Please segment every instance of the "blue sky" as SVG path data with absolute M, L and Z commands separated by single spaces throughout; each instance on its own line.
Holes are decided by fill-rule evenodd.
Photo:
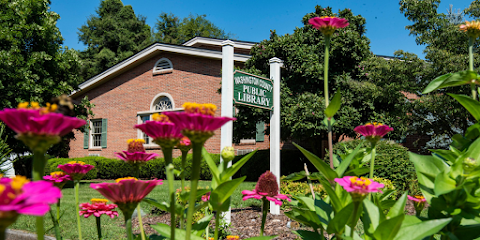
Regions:
M 344 0 L 311 1 L 307 0 L 287 1 L 283 0 L 275 1 L 250 0 L 238 1 L 225 0 L 217 1 L 169 0 L 123 0 L 123 4 L 132 6 L 136 14 L 145 16 L 148 25 L 153 28 L 157 20 L 158 15 L 162 12 L 172 13 L 182 19 L 190 14 L 206 14 L 208 19 L 220 28 L 235 35 L 236 39 L 240 40 L 257 42 L 269 37 L 270 30 L 276 30 L 279 35 L 293 32 L 295 28 L 302 26 L 301 20 L 304 15 L 314 11 L 316 4 L 323 7 L 330 6 L 335 13 L 339 9 L 350 8 L 354 14 L 359 14 L 366 18 L 367 37 L 371 40 L 371 51 L 378 55 L 393 55 L 394 51 L 401 50 L 412 52 L 423 58 L 423 46 L 416 46 L 414 36 L 409 36 L 409 32 L 404 27 L 410 23 L 399 10 L 398 0 L 366 0 L 362 1 Z M 96 14 L 95 10 L 99 7 L 101 0 L 84 0 L 79 2 L 70 0 L 52 0 L 51 10 L 57 12 L 61 18 L 57 24 L 65 40 L 63 45 L 75 49 L 82 50 L 86 47 L 78 41 L 78 28 L 85 24 L 89 16 Z M 471 0 L 450 0 L 450 2 L 443 0 L 439 8 L 439 12 L 446 12 L 449 4 L 453 4 L 454 9 L 464 9 L 470 4 Z

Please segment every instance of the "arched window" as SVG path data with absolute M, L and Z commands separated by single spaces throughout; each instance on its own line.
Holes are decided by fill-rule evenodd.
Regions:
M 166 93 L 160 93 L 155 96 L 151 104 L 151 106 L 150 110 L 153 111 L 161 111 L 173 109 L 175 107 L 173 99 L 170 94 Z
M 173 67 L 172 63 L 169 59 L 165 58 L 162 58 L 156 62 L 153 69 L 153 75 L 169 73 L 173 72 Z

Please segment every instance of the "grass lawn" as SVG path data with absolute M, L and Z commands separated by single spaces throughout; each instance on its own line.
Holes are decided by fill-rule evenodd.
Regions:
M 75 205 L 73 184 L 66 186 L 62 191 L 63 195 L 61 202 L 61 214 L 63 214 L 60 221 L 61 233 L 62 237 L 66 239 L 78 239 L 78 234 L 75 210 Z M 123 214 L 119 210 L 119 217 L 112 219 L 106 216 L 101 216 L 102 226 L 102 234 L 105 239 L 122 239 L 125 233 L 123 225 L 124 219 Z M 242 196 L 241 191 L 254 189 L 256 182 L 244 182 L 236 190 L 232 196 L 232 208 L 241 208 L 254 205 L 260 207 L 260 201 L 250 199 L 244 202 L 242 200 Z M 90 183 L 98 183 L 95 181 L 82 181 L 80 185 L 80 189 L 79 193 L 80 203 L 85 202 L 89 202 L 91 198 L 104 198 L 100 193 L 90 187 Z M 95 218 L 93 215 L 88 218 L 81 217 L 82 229 L 82 235 L 83 239 L 97 239 Z M 30 216 L 20 216 L 15 224 L 11 225 L 10 228 L 24 230 L 35 232 L 35 218 Z M 163 185 L 158 186 L 146 197 L 155 199 L 160 202 L 164 201 L 168 201 L 168 186 L 165 180 Z M 47 213 L 45 217 L 45 228 L 48 235 L 54 236 L 53 225 L 49 214 Z M 145 203 L 141 203 L 142 210 L 148 214 L 153 210 L 151 206 Z M 203 187 L 210 186 L 210 181 L 200 181 L 198 186 Z M 180 181 L 175 181 L 175 188 L 180 188 L 181 184 Z M 186 186 L 190 186 L 190 182 L 186 181 Z M 55 212 L 55 207 L 52 208 Z

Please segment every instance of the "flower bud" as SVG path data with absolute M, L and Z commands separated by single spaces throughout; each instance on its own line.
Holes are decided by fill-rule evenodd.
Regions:
M 229 162 L 233 160 L 235 156 L 235 149 L 232 147 L 224 147 L 224 148 L 221 152 L 222 159 L 226 162 Z
M 466 174 L 467 173 L 468 173 L 475 169 L 478 165 L 475 159 L 468 157 L 463 160 L 463 168 Z

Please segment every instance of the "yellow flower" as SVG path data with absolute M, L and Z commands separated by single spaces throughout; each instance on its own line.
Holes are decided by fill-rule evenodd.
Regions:
M 129 179 L 139 180 L 137 178 L 133 177 L 125 177 L 123 178 L 119 178 L 114 181 L 117 183 L 118 183 L 123 180 L 131 180 Z
M 109 201 L 106 199 L 92 198 L 90 201 L 93 203 L 106 203 Z
M 480 21 L 472 21 L 470 22 L 466 21 L 465 24 L 460 25 L 460 31 L 466 32 L 468 36 L 474 39 L 478 38 L 480 35 Z

